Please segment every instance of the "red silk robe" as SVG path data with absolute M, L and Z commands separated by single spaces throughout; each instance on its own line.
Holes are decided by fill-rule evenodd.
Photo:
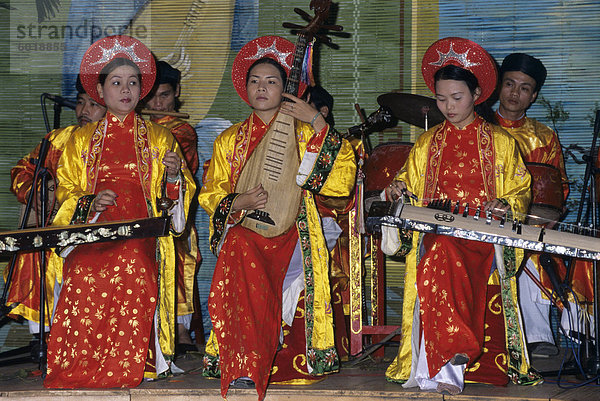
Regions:
M 472 361 L 481 355 L 484 342 L 484 325 L 487 285 L 494 254 L 494 247 L 490 244 L 477 242 L 440 235 L 425 235 L 423 243 L 426 250 L 417 268 L 417 288 L 419 299 L 421 323 L 431 378 L 457 353 L 465 353 Z M 468 202 L 472 210 L 495 198 L 495 178 L 490 172 L 495 162 L 487 151 L 480 156 L 477 130 L 480 122 L 476 120 L 463 130 L 459 130 L 451 124 L 447 124 L 444 150 L 438 155 L 439 150 L 432 147 L 430 151 L 430 183 L 437 183 L 427 187 L 430 192 L 425 198 L 458 200 L 462 203 Z M 432 178 L 435 173 L 438 179 Z
M 484 327 L 482 317 L 484 311 L 492 256 L 487 245 L 478 243 L 464 244 L 451 238 L 425 235 L 423 243 L 429 246 L 421 256 L 421 235 L 414 233 L 413 246 L 406 258 L 407 269 L 405 279 L 402 332 L 402 339 L 398 355 L 386 371 L 387 380 L 398 382 L 414 381 L 414 357 L 421 338 L 412 338 L 414 333 L 424 333 L 430 378 L 435 376 L 440 367 L 458 353 L 466 353 L 473 364 L 484 351 Z M 458 130 L 447 121 L 423 133 L 416 141 L 405 164 L 394 179 L 406 182 L 409 190 L 419 197 L 419 206 L 433 198 L 446 198 L 463 202 L 469 201 L 472 208 L 494 198 L 504 199 L 515 213 L 525 213 L 530 199 L 530 176 L 523 163 L 515 141 L 502 130 L 478 118 L 463 130 Z M 520 329 L 518 305 L 515 300 L 517 261 L 521 251 L 505 248 L 502 255 L 497 255 L 496 261 L 502 263 L 503 273 L 500 279 L 502 307 L 505 323 L 505 333 L 508 362 L 508 376 L 513 382 L 527 384 L 539 381 L 539 376 L 531 371 L 526 358 L 522 333 Z M 421 319 L 414 319 L 417 296 L 420 304 Z M 422 330 L 413 330 L 413 325 L 422 319 Z
M 48 342 L 48 374 L 44 382 L 44 387 L 55 388 L 100 387 L 132 387 L 138 385 L 144 376 L 147 359 L 154 359 L 154 352 L 162 351 L 167 359 L 173 351 L 173 286 L 174 254 L 170 237 L 136 239 L 78 246 L 65 257 L 64 280 Z M 122 122 L 110 113 L 100 122 L 84 132 L 66 148 L 58 172 L 61 183 L 58 194 L 63 202 L 56 219 L 62 225 L 67 218 L 73 223 L 84 223 L 96 216 L 87 216 L 95 194 L 104 189 L 111 189 L 118 194 L 115 204 L 100 214 L 98 222 L 157 216 L 156 200 L 162 187 L 164 168 L 160 161 L 174 141 L 169 132 L 163 128 L 144 121 L 132 112 Z M 167 185 L 167 196 L 189 206 L 191 194 L 187 195 L 184 188 L 193 193 L 195 187 L 188 170 L 183 167 L 181 182 Z M 154 350 L 153 324 L 156 312 L 160 350 Z M 188 196 L 180 197 L 180 189 Z
M 348 196 L 353 186 L 356 165 L 351 147 L 334 132 L 325 130 L 315 134 L 308 124 L 296 122 L 296 131 L 301 158 L 309 152 L 316 155 L 315 167 L 308 175 L 303 186 L 303 197 L 296 225 L 287 232 L 275 238 L 265 238 L 236 224 L 240 215 L 231 216 L 231 206 L 236 196 L 235 186 L 245 162 L 269 127 L 270 122 L 266 123 L 253 113 L 247 120 L 224 131 L 215 142 L 213 156 L 198 201 L 211 217 L 211 248 L 218 257 L 209 298 L 209 310 L 213 324 L 213 332 L 206 349 L 204 376 L 221 377 L 221 390 L 224 397 L 232 380 L 246 375 L 254 381 L 260 400 L 264 397 L 268 382 L 281 371 L 280 355 L 286 354 L 286 366 L 297 365 L 295 377 L 306 383 L 314 375 L 320 375 L 338 370 L 338 359 L 333 344 L 332 312 L 329 298 L 328 257 L 313 193 L 320 193 L 327 196 Z M 294 344 L 302 349 L 298 352 L 288 350 L 285 341 L 283 352 L 276 353 L 281 324 L 282 284 L 298 238 L 302 249 L 305 285 L 305 314 L 301 317 L 306 323 L 305 327 L 297 327 L 295 322 L 291 331 L 301 328 L 300 340 Z M 288 381 L 292 377 L 285 377 L 280 381 Z

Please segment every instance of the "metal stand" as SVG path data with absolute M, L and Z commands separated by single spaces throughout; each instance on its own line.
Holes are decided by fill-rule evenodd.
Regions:
M 594 127 L 592 144 L 588 155 L 582 157 L 586 163 L 586 168 L 583 181 L 583 186 L 578 211 L 576 223 L 579 226 L 586 225 L 588 218 L 591 217 L 591 224 L 592 232 L 595 232 L 598 217 L 596 195 L 597 191 L 596 184 L 596 179 L 600 170 L 596 167 L 596 162 L 598 158 L 597 139 L 600 132 L 600 109 L 596 113 Z M 590 376 L 596 377 L 596 383 L 600 385 L 600 325 L 598 319 L 600 316 L 600 306 L 598 297 L 600 296 L 600 279 L 598 276 L 598 265 L 596 259 L 593 262 L 593 276 L 594 280 L 593 285 L 594 292 L 593 307 L 594 322 L 595 344 L 595 354 L 592 359 L 588 357 L 588 361 L 587 365 L 589 370 Z M 582 221 L 583 210 L 587 200 L 587 204 L 586 219 Z M 586 197 L 588 187 L 590 195 Z
M 32 189 L 29 193 L 25 210 L 20 226 L 20 230 L 26 228 L 32 205 L 37 201 L 35 195 L 38 181 L 40 184 L 40 204 L 41 228 L 46 226 L 47 211 L 46 209 L 48 197 L 47 189 L 48 171 L 44 166 L 47 153 L 50 143 L 45 137 L 41 143 L 38 157 L 36 161 L 36 166 L 32 183 Z M 46 254 L 44 249 L 39 251 L 40 259 L 40 292 L 39 315 L 39 337 L 38 341 L 39 349 L 37 355 L 31 355 L 37 360 L 39 360 L 40 370 L 45 371 L 46 357 L 46 347 L 44 339 L 45 328 L 46 296 L 45 292 L 46 260 Z M 9 266 L 7 278 L 0 302 L 0 318 L 8 314 L 13 308 L 6 306 L 6 303 L 18 254 L 16 252 L 12 257 Z
M 47 262 L 45 249 L 39 251 L 40 270 L 39 275 L 40 279 L 39 327 L 38 349 L 34 352 L 31 346 L 23 347 L 18 350 L 13 350 L 0 354 L 0 366 L 23 362 L 28 359 L 23 357 L 9 360 L 1 360 L 13 356 L 30 353 L 34 360 L 39 361 L 40 370 L 45 373 L 46 367 L 46 355 L 47 351 L 44 336 L 46 315 L 47 311 L 45 279 Z M 45 136 L 40 144 L 38 157 L 35 161 L 35 168 L 32 186 L 28 196 L 24 214 L 20 224 L 20 229 L 26 228 L 32 206 L 37 200 L 37 188 L 40 188 L 39 197 L 40 210 L 37 211 L 41 217 L 40 228 L 46 227 L 48 194 L 48 185 L 49 173 L 45 166 L 45 162 L 50 143 Z M 51 131 L 47 113 L 45 100 L 48 99 L 54 102 L 53 111 L 53 129 L 59 128 L 62 108 L 64 106 L 74 109 L 75 103 L 57 96 L 43 93 L 40 98 L 41 106 L 46 132 Z M 7 307 L 6 303 L 9 292 L 17 258 L 17 252 L 12 257 L 8 267 L 8 273 L 5 285 L 0 301 L 0 319 L 4 318 L 15 307 Z
M 22 229 L 26 228 L 32 206 L 37 200 L 36 196 L 37 188 L 40 188 L 39 197 L 39 213 L 41 217 L 40 228 L 46 227 L 48 194 L 47 190 L 48 172 L 45 166 L 45 162 L 50 143 L 45 136 L 40 143 L 38 156 L 35 162 L 35 169 L 32 184 L 32 188 L 29 192 L 25 209 L 19 228 Z M 46 346 L 45 341 L 46 295 L 45 279 L 46 275 L 46 250 L 40 250 L 39 293 L 40 297 L 39 308 L 39 327 L 38 350 L 34 353 L 30 346 L 0 354 L 0 360 L 17 355 L 31 352 L 31 357 L 39 362 L 39 368 L 44 373 L 46 368 Z M 8 266 L 8 272 L 3 292 L 0 298 L 0 319 L 4 318 L 14 307 L 5 306 L 8 296 L 18 255 L 16 252 L 12 257 Z M 61 105 L 55 102 L 54 109 L 54 129 L 60 126 Z M 44 120 L 47 131 L 50 131 L 44 100 L 48 95 L 42 93 L 41 102 Z M 21 357 L 0 362 L 0 365 L 4 365 L 23 362 L 26 358 Z

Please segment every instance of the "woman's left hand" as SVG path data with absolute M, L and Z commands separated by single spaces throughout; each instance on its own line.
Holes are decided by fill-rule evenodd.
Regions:
M 178 154 L 172 151 L 168 150 L 165 154 L 164 158 L 163 158 L 162 162 L 166 169 L 167 173 L 167 178 L 172 180 L 176 179 L 176 178 L 179 173 L 182 166 L 182 161 Z
M 318 111 L 311 105 L 299 98 L 290 94 L 284 93 L 281 95 L 291 101 L 282 101 L 280 110 L 285 114 L 292 116 L 297 119 L 304 122 L 311 123 L 315 132 L 320 132 L 326 125 L 325 119 L 319 111 Z M 317 118 L 313 120 L 316 115 Z

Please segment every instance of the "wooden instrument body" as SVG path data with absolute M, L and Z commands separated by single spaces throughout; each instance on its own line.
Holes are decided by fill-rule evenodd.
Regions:
M 445 235 L 466 239 L 540 252 L 544 252 L 584 259 L 600 260 L 600 242 L 598 238 L 571 233 L 551 230 L 546 230 L 542 227 L 510 222 L 503 224 L 498 220 L 481 217 L 477 218 L 440 210 L 414 206 L 407 204 L 400 204 L 393 214 L 378 216 L 370 214 L 367 220 L 367 227 L 371 232 L 378 231 L 378 227 L 382 225 L 390 226 L 423 232 Z
M 300 159 L 295 129 L 295 122 L 292 116 L 279 113 L 269 129 L 245 163 L 235 188 L 235 192 L 243 193 L 261 183 L 268 194 L 268 202 L 262 211 L 267 213 L 273 221 L 274 225 L 253 218 L 251 214 L 246 216 L 241 225 L 267 238 L 271 238 L 285 233 L 295 222 L 299 208 L 302 194 L 301 189 L 296 183 L 296 177 L 300 163 Z
M 287 232 L 296 220 L 303 191 L 296 183 L 296 177 L 300 164 L 300 158 L 295 129 L 294 117 L 279 113 L 273 123 L 244 165 L 234 192 L 243 193 L 261 183 L 269 195 L 265 208 L 248 213 L 241 225 L 267 238 L 271 238 Z M 321 29 L 332 29 L 340 32 L 343 27 L 335 25 L 323 25 L 328 16 L 331 0 L 312 0 L 310 6 L 315 12 L 314 18 L 298 8 L 294 11 L 310 22 L 306 27 L 286 23 L 282 26 L 300 30 L 295 48 L 293 60 L 287 78 L 284 92 L 300 97 L 299 89 L 304 58 L 308 44 L 315 36 L 327 42 L 331 40 L 324 35 L 317 32 Z

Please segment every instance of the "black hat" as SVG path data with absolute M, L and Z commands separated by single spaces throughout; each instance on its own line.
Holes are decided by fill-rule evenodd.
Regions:
M 173 67 L 165 61 L 157 61 L 157 83 L 162 84 L 169 83 L 175 88 L 180 84 L 181 76 L 181 71 Z
M 502 77 L 505 72 L 514 71 L 519 71 L 524 73 L 533 78 L 536 82 L 536 86 L 535 90 L 536 92 L 540 90 L 544 83 L 547 75 L 547 71 L 543 64 L 539 59 L 523 53 L 512 53 L 505 57 L 500 68 L 500 76 Z

